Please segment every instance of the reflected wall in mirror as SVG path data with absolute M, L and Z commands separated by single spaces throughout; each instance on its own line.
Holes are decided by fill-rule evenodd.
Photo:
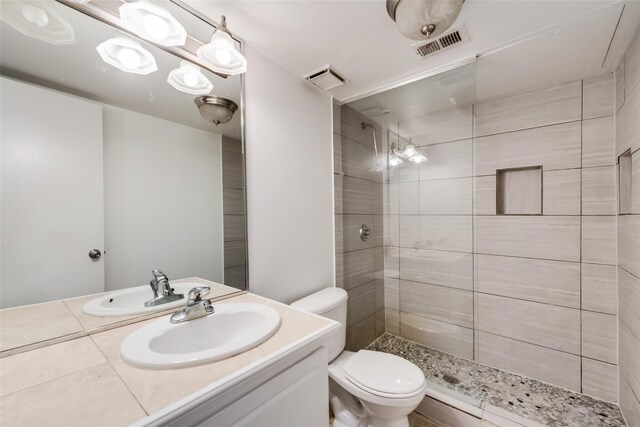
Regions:
M 245 209 L 242 130 L 242 75 L 225 78 L 164 49 L 122 31 L 62 3 L 51 0 L 2 2 L 0 73 L 1 107 L 1 255 L 0 306 L 6 308 L 64 299 L 145 285 L 150 299 L 154 296 L 149 283 L 153 269 L 160 269 L 171 279 L 197 277 L 242 290 L 246 289 Z M 187 33 L 187 48 L 207 43 L 216 28 L 174 2 L 158 1 L 152 4 L 171 12 Z M 199 94 L 229 99 L 239 107 L 228 122 L 217 125 L 203 118 L 194 101 Z M 121 1 L 103 1 L 95 3 L 116 10 Z

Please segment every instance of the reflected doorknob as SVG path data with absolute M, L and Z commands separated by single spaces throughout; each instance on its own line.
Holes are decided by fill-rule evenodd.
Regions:
M 88 254 L 90 258 L 94 260 L 98 260 L 101 258 L 102 254 L 100 250 L 96 249 L 91 249 Z

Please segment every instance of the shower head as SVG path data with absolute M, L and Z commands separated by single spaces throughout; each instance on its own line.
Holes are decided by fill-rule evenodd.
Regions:
M 228 122 L 232 119 L 233 115 L 238 108 L 237 104 L 231 100 L 224 98 L 212 96 L 201 96 L 194 99 L 202 117 L 207 120 L 213 122 L 216 126 L 221 123 L 223 124 Z
M 361 122 L 361 129 L 364 130 L 368 128 L 374 130 L 374 127 L 372 123 L 370 122 L 363 122 L 365 121 Z

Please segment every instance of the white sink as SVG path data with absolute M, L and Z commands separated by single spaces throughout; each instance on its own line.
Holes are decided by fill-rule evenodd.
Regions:
M 193 282 L 182 282 L 170 283 L 176 294 L 183 294 L 184 298 L 170 303 L 162 304 L 155 306 L 147 307 L 143 304 L 154 297 L 150 286 L 141 286 L 108 293 L 86 303 L 82 309 L 83 313 L 94 316 L 105 317 L 123 316 L 150 313 L 169 309 L 184 306 L 186 303 L 188 293 L 192 288 L 203 285 Z
M 158 369 L 172 369 L 193 366 L 222 360 L 252 349 L 267 340 L 278 330 L 281 321 L 279 313 L 274 309 L 266 305 L 246 303 L 226 303 L 214 305 L 215 312 L 207 316 L 175 324 L 170 323 L 168 315 L 156 320 L 131 333 L 122 343 L 120 349 L 120 356 L 125 362 L 138 367 Z

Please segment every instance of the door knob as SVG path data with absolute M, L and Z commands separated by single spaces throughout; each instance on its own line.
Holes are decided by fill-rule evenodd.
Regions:
M 93 249 L 89 251 L 88 255 L 91 259 L 96 260 L 100 259 L 102 255 L 101 251 L 97 249 Z

